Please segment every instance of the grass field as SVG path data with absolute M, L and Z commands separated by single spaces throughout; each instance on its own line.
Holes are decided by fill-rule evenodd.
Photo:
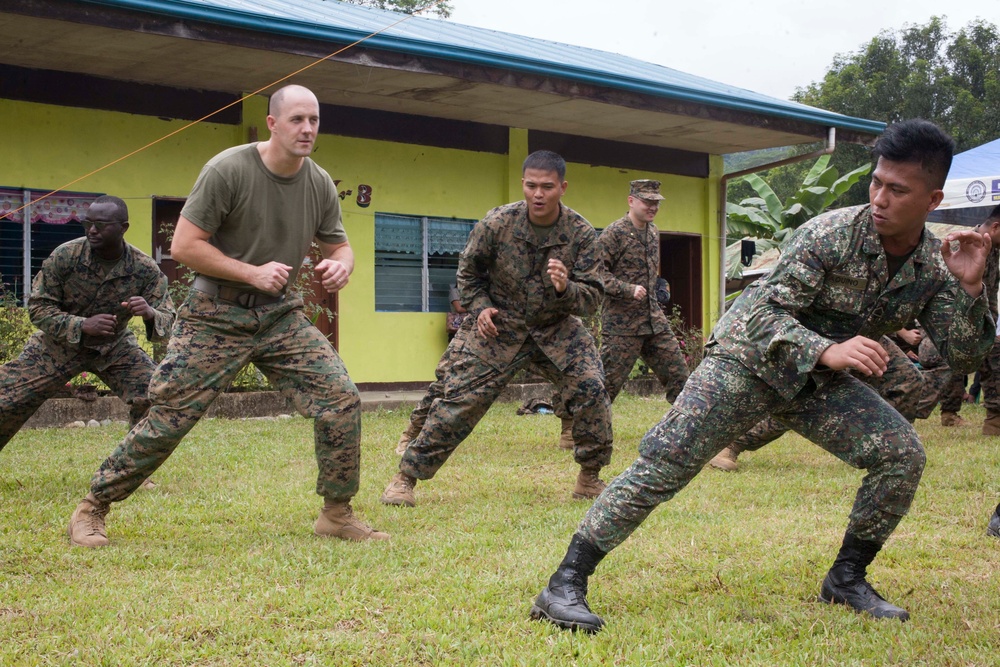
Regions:
M 107 520 L 112 547 L 93 551 L 68 546 L 67 521 L 97 465 L 124 434 L 124 427 L 23 431 L 0 454 L 0 665 L 997 665 L 1000 661 L 1000 540 L 985 537 L 986 521 L 1000 497 L 1000 439 L 978 435 L 984 412 L 976 405 L 963 410 L 968 427 L 943 429 L 935 416 L 918 424 L 929 460 L 914 506 L 871 569 L 870 579 L 889 600 L 910 609 L 910 623 L 878 622 L 816 601 L 820 583 L 838 548 L 861 474 L 793 434 L 743 458 L 737 474 L 707 470 L 602 563 L 591 583 L 590 604 L 609 624 L 596 637 L 576 636 L 527 619 L 532 601 L 558 562 L 588 503 L 569 498 L 576 469 L 569 454 L 555 446 L 560 425 L 553 416 L 515 416 L 515 405 L 496 405 L 435 479 L 419 485 L 417 508 L 382 507 L 377 498 L 397 466 L 393 448 L 408 414 L 403 411 L 364 414 L 362 486 L 354 507 L 363 518 L 393 535 L 390 543 L 357 544 L 315 538 L 310 530 L 321 503 L 316 495 L 311 423 L 299 418 L 274 421 L 205 421 L 194 430 L 155 477 L 160 486 L 114 506 Z M 622 396 L 615 405 L 616 454 L 605 478 L 623 470 L 634 457 L 638 441 L 665 409 L 661 401 Z

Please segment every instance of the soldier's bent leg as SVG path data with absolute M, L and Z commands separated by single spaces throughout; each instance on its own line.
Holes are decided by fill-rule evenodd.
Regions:
M 980 371 L 980 381 L 982 389 L 983 402 L 987 412 L 986 419 L 981 431 L 985 435 L 1000 435 L 1000 338 L 997 338 L 982 364 Z
M 315 453 L 319 469 L 316 492 L 329 501 L 348 501 L 357 493 L 360 473 L 361 408 L 360 396 L 342 361 L 328 340 L 309 321 L 300 309 L 286 315 L 268 331 L 267 340 L 262 342 L 251 360 L 293 403 L 301 415 L 314 419 Z
M 966 375 L 952 372 L 940 398 L 942 417 L 942 424 L 947 426 L 958 425 L 963 421 L 957 414 L 960 411 L 965 391 Z
M 924 379 L 920 371 L 899 347 L 887 337 L 883 336 L 879 341 L 889 355 L 886 371 L 879 377 L 873 375 L 860 378 L 874 388 L 883 399 L 906 419 L 913 423 L 919 412 L 924 386 Z
M 664 418 L 646 434 L 640 445 L 638 460 L 612 481 L 586 514 L 578 530 L 580 536 L 606 554 L 623 542 L 661 502 L 666 502 L 693 479 L 710 459 L 729 443 L 783 403 L 777 393 L 736 360 L 724 352 L 714 351 L 703 359 Z
M 435 380 L 430 384 L 422 397 L 410 414 L 409 423 L 403 435 L 410 441 L 414 439 L 422 429 L 433 401 L 443 395 L 444 387 L 443 379 L 446 371 L 452 364 L 458 351 L 462 347 L 466 331 L 463 326 L 451 340 L 435 368 Z
M 925 455 L 917 433 L 906 419 L 879 397 L 871 387 L 846 373 L 838 373 L 820 389 L 807 396 L 797 398 L 790 407 L 777 413 L 780 418 L 802 435 L 852 466 L 868 472 L 857 494 L 846 532 L 860 539 L 883 544 L 909 509 L 924 467 Z
M 133 427 L 147 414 L 150 404 L 148 394 L 149 384 L 156 366 L 152 359 L 137 345 L 128 340 L 118 344 L 122 349 L 113 351 L 114 361 L 100 370 L 92 370 L 129 408 L 129 427 Z
M 604 385 L 612 404 L 627 381 L 636 361 L 639 357 L 643 342 L 643 337 L 637 336 L 608 336 L 602 338 L 600 356 L 604 372 Z
M 668 329 L 660 334 L 645 337 L 640 355 L 643 360 L 658 378 L 665 388 L 665 398 L 672 403 L 680 392 L 688 378 L 689 372 L 684 354 L 673 332 L 668 325 Z
M 62 389 L 69 380 L 83 370 L 83 357 L 63 350 L 44 345 L 39 332 L 29 338 L 19 357 L 0 367 L 0 451 L 15 436 L 23 425 L 47 399 Z
M 444 375 L 444 394 L 432 403 L 423 428 L 418 436 L 410 443 L 401 459 L 399 469 L 404 474 L 416 479 L 431 479 L 473 429 L 518 370 L 527 363 L 537 346 L 528 340 L 508 367 L 498 370 L 469 352 L 460 351 Z
M 262 326 L 255 311 L 228 305 L 193 289 L 180 312 L 184 315 L 175 325 L 165 358 L 155 371 L 149 387 L 151 407 L 146 417 L 137 424 L 94 474 L 91 483 L 91 494 L 100 503 L 120 502 L 132 494 L 170 455 L 183 438 L 205 413 L 218 395 L 227 388 L 253 352 L 252 339 Z
M 610 398 L 603 384 L 602 372 L 595 351 L 594 358 L 572 370 L 574 376 L 559 372 L 548 358 L 538 360 L 539 366 L 551 366 L 559 400 L 572 417 L 573 450 L 575 461 L 584 469 L 598 471 L 610 462 L 612 451 L 612 423 Z

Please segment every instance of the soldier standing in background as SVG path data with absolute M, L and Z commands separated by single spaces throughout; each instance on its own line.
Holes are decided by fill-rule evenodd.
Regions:
M 612 403 L 627 381 L 637 359 L 641 358 L 665 387 L 665 398 L 672 403 L 688 378 L 688 369 L 681 349 L 657 298 L 657 283 L 660 266 L 660 242 L 659 231 L 653 221 L 664 198 L 660 193 L 660 181 L 644 179 L 631 181 L 628 199 L 628 212 L 603 230 L 598 239 L 598 252 L 606 293 L 601 316 L 601 359 L 604 369 L 605 385 Z M 567 442 L 567 430 L 572 424 L 563 418 L 563 442 Z

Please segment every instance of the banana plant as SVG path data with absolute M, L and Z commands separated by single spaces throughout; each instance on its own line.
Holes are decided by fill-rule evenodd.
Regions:
M 745 199 L 738 204 L 726 202 L 727 235 L 736 239 L 753 238 L 757 241 L 757 252 L 763 252 L 775 246 L 782 248 L 794 231 L 805 222 L 828 209 L 836 200 L 858 182 L 861 177 L 869 173 L 872 165 L 868 164 L 856 168 L 841 177 L 836 167 L 829 166 L 830 154 L 819 158 L 809 171 L 797 191 L 783 202 L 766 182 L 757 174 L 748 174 L 742 178 L 759 196 Z M 735 279 L 742 277 L 743 267 L 739 260 L 739 251 L 729 252 L 730 246 L 727 250 L 727 277 Z M 729 261 L 732 256 L 737 261 Z M 739 245 L 739 239 L 734 245 Z

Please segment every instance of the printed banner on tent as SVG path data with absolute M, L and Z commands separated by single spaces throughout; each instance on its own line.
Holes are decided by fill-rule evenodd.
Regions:
M 940 209 L 994 206 L 1000 203 L 1000 175 L 992 176 L 957 179 L 950 179 L 945 183 L 943 200 L 938 209 Z

